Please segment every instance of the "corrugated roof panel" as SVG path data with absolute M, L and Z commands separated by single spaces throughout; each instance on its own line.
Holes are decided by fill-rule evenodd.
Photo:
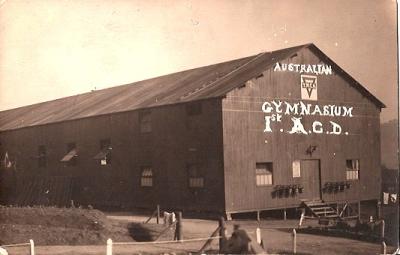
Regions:
M 143 108 L 223 96 L 228 92 L 255 77 L 272 66 L 276 62 L 287 58 L 301 49 L 307 47 L 332 62 L 336 68 L 340 68 L 324 54 L 314 44 L 308 44 L 277 51 L 267 52 L 252 56 L 212 65 L 184 71 L 129 84 L 68 97 L 37 104 L 0 112 L 0 131 L 16 129 L 36 125 L 40 125 L 106 114 L 133 110 Z M 349 75 L 344 72 L 346 77 L 355 81 L 354 86 L 380 107 L 385 107 L 382 103 L 358 83 Z

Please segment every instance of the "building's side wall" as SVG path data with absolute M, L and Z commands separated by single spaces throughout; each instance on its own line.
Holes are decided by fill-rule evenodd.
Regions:
M 274 197 L 273 192 L 277 185 L 292 185 L 300 182 L 300 178 L 293 178 L 292 171 L 292 164 L 293 160 L 320 159 L 321 183 L 321 190 L 327 182 L 337 182 L 342 181 L 350 183 L 351 187 L 343 191 L 330 193 L 321 191 L 323 200 L 330 202 L 341 201 L 353 201 L 379 198 L 380 182 L 380 163 L 379 122 L 380 109 L 353 87 L 338 74 L 334 70 L 332 75 L 318 75 L 318 101 L 301 101 L 308 103 L 322 105 L 332 104 L 353 107 L 352 117 L 302 116 L 302 123 L 307 131 L 311 130 L 313 121 L 321 121 L 324 126 L 324 134 L 288 134 L 293 124 L 291 117 L 301 117 L 283 114 L 282 123 L 271 122 L 272 132 L 263 132 L 266 126 L 264 118 L 270 114 L 262 112 L 262 104 L 266 101 L 279 100 L 297 104 L 301 100 L 300 87 L 300 74 L 295 72 L 279 72 L 272 69 L 264 72 L 262 77 L 255 78 L 247 82 L 246 86 L 230 92 L 223 101 L 223 126 L 226 206 L 227 212 L 233 212 L 298 206 L 303 198 L 302 194 L 286 197 Z M 256 162 L 273 162 L 273 186 L 256 186 L 256 176 L 255 172 Z M 320 59 L 308 49 L 304 49 L 295 56 L 280 63 L 311 64 L 318 64 L 322 63 Z M 360 180 L 346 181 L 346 159 L 360 159 Z M 343 130 L 341 135 L 325 134 L 331 127 L 329 121 L 333 121 L 339 124 Z M 307 147 L 315 145 L 316 149 L 311 156 L 306 153 Z M 348 135 L 343 134 L 348 131 Z
M 139 127 L 139 111 L 113 114 L 84 119 L 22 129 L 0 133 L 3 152 L 7 151 L 13 161 L 17 161 L 17 174 L 20 178 L 30 176 L 69 176 L 74 177 L 73 199 L 79 203 L 97 205 L 115 205 L 153 208 L 158 203 L 164 208 L 177 208 L 208 211 L 223 211 L 224 200 L 223 193 L 223 169 L 221 99 L 202 101 L 202 114 L 188 117 L 185 109 L 186 104 L 182 104 L 160 107 L 150 109 L 152 122 L 152 133 L 141 133 Z M 194 189 L 189 188 L 187 168 L 187 164 L 197 164 L 204 178 L 204 188 Z M 111 165 L 101 166 L 99 160 L 92 159 L 100 150 L 100 139 L 111 139 L 112 159 Z M 78 153 L 78 166 L 66 166 L 60 161 L 66 153 L 67 143 L 76 142 Z M 153 170 L 153 187 L 140 187 L 141 167 L 151 166 Z M 36 157 L 39 145 L 44 145 L 48 153 L 47 167 L 39 169 Z M 194 128 L 188 129 L 191 120 Z

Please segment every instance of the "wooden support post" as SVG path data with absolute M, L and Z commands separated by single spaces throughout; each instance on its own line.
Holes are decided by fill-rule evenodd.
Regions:
M 210 245 L 213 239 L 212 238 L 218 235 L 219 233 L 220 235 L 220 227 L 218 227 L 211 235 L 210 237 L 202 247 L 197 253 L 198 254 L 204 254 L 205 249 Z M 221 245 L 219 249 L 219 250 L 222 255 L 223 252 L 221 251 L 223 247 Z
M 284 212 L 284 220 L 288 219 L 287 218 L 287 214 L 286 209 L 285 207 L 283 214 Z
M 339 215 L 339 205 L 340 204 L 336 203 L 336 214 Z
M 145 224 L 147 224 L 157 213 L 156 209 L 152 214 L 144 223 Z
M 113 242 L 111 238 L 107 239 L 107 242 L 106 255 L 112 255 L 112 248 Z
M 181 241 L 183 239 L 182 230 L 183 230 L 182 227 L 182 211 L 181 213 L 180 211 L 176 213 L 177 217 L 176 234 L 176 240 Z
M 159 224 L 160 216 L 160 205 L 157 205 L 157 224 Z
M 362 202 L 358 201 L 358 220 L 361 220 L 361 203 Z
M 225 223 L 224 217 L 220 217 L 219 220 L 219 234 L 221 238 L 219 240 L 219 248 L 220 252 L 224 248 L 225 244 L 226 236 L 225 230 L 226 232 Z
M 378 200 L 376 206 L 376 215 L 377 219 L 381 219 L 381 202 L 382 201 Z
M 35 255 L 34 241 L 31 239 L 29 240 L 30 246 L 30 255 Z
M 298 228 L 300 228 L 304 220 L 305 216 L 305 210 L 302 210 L 301 216 L 299 221 Z
M 257 221 L 260 222 L 260 211 L 257 211 Z
M 293 254 L 296 254 L 297 250 L 297 234 L 295 229 L 293 229 L 292 237 L 293 239 Z
M 351 204 L 349 203 L 347 211 L 347 217 L 351 216 L 350 215 Z
M 380 238 L 381 236 L 381 241 L 384 241 L 385 237 L 385 222 L 383 219 L 381 222 L 381 234 Z
M 383 241 L 381 244 L 381 254 L 386 255 L 387 253 L 387 247 L 385 242 Z

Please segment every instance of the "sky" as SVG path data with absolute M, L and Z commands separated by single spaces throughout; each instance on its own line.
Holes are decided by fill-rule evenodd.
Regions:
M 248 56 L 259 53 L 312 42 L 377 97 L 388 106 L 382 111 L 381 122 L 398 117 L 396 0 L 246 0 L 192 1 L 188 0 L 150 1 L 140 0 L 136 1 L 120 0 L 109 1 L 87 0 L 64 1 L 40 0 L 18 1 L 0 0 L 0 110 L 8 109 L 128 83 L 179 71 Z

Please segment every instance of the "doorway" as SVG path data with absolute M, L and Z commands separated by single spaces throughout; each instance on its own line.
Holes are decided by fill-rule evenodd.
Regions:
M 321 190 L 320 167 L 320 160 L 301 160 L 301 182 L 304 188 L 304 190 L 302 196 L 303 199 L 312 200 L 321 200 Z

